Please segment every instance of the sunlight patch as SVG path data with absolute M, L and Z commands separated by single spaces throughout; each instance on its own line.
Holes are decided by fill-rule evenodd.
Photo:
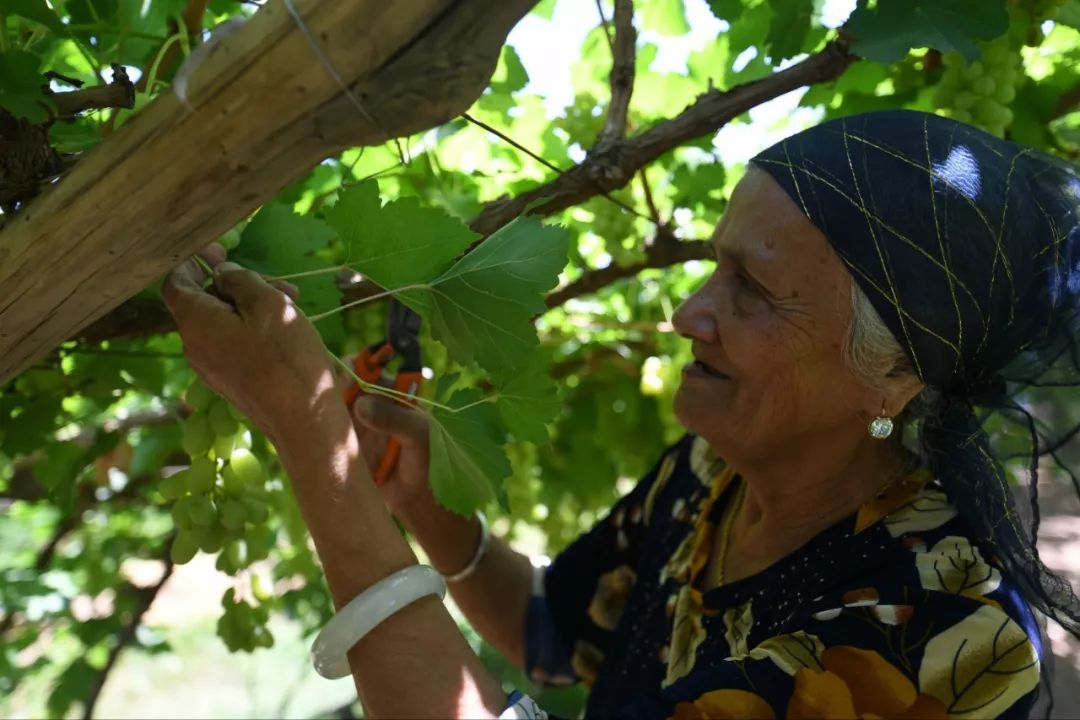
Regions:
M 942 180 L 972 201 L 976 201 L 981 191 L 981 180 L 977 164 L 973 155 L 969 149 L 964 146 L 956 146 L 950 153 L 944 163 L 937 163 L 933 165 L 934 176 Z

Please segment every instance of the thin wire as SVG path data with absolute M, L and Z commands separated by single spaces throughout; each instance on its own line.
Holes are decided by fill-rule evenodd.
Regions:
M 492 126 L 477 119 L 467 113 L 462 113 L 463 118 L 487 131 L 562 176 L 568 175 L 568 171 L 562 169 L 519 143 L 512 138 Z M 623 209 L 632 214 L 660 226 L 660 224 L 656 219 L 639 211 L 632 206 L 616 198 L 608 192 L 593 185 L 598 194 Z
M 568 172 L 560 168 L 536 153 L 511 138 L 504 133 L 490 125 L 474 117 L 467 112 L 462 114 L 462 118 L 478 126 L 499 138 L 560 175 L 564 175 Z
M 600 20 L 608 42 L 609 48 L 613 56 L 615 55 L 615 46 L 614 41 L 609 24 L 604 12 L 601 0 L 596 0 L 596 6 Z
M 379 130 L 389 136 L 390 134 L 364 106 L 349 88 L 296 8 L 292 0 L 282 0 L 285 6 L 308 43 L 324 67 L 341 89 L 345 95 L 367 121 Z M 398 138 L 394 138 L 399 155 L 403 164 L 408 164 Z

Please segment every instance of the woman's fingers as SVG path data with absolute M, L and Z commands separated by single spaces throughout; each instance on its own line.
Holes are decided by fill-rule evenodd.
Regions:
M 212 269 L 226 260 L 227 252 L 219 243 L 211 243 L 197 253 Z
M 204 265 L 200 263 L 193 257 L 172 270 L 167 277 L 166 284 L 181 285 L 190 289 L 191 283 L 202 288 L 208 276 L 204 269 Z M 212 243 L 196 253 L 197 257 L 202 259 L 210 268 L 214 268 L 225 260 L 225 250 L 216 243 Z
M 162 297 L 167 307 L 174 316 L 182 330 L 189 320 L 195 320 L 198 316 L 223 312 L 233 314 L 232 307 L 205 291 L 202 284 L 206 276 L 202 269 L 193 261 L 189 260 L 176 268 L 167 276 L 162 288 Z
M 424 446 L 427 441 L 429 429 L 426 415 L 413 407 L 408 407 L 387 398 L 380 398 L 369 395 L 361 395 L 353 404 L 351 410 L 355 423 L 368 430 L 392 435 L 404 445 L 413 446 Z
M 239 266 L 227 260 L 227 252 L 219 243 L 211 243 L 198 252 L 197 256 L 203 260 L 207 266 L 216 272 L 220 266 L 224 265 L 223 271 L 228 270 L 243 269 Z M 194 282 L 202 286 L 207 277 L 202 264 L 193 259 L 178 268 Z M 292 283 L 282 280 L 271 280 L 263 278 L 266 283 L 295 301 L 299 299 L 300 293 L 298 287 Z
M 234 263 L 226 261 L 215 266 L 214 284 L 219 293 L 234 303 L 242 315 L 250 316 L 269 311 L 283 310 L 288 303 L 284 294 L 263 280 L 261 276 Z
M 300 294 L 299 288 L 295 285 L 289 282 L 282 280 L 270 280 L 271 285 L 290 297 L 294 301 L 298 301 Z

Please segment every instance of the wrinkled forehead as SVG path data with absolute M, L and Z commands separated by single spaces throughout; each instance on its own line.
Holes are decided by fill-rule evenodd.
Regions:
M 749 233 L 749 245 L 760 244 L 771 249 L 777 247 L 777 241 L 784 240 L 788 246 L 800 240 L 825 239 L 820 231 L 779 183 L 768 173 L 758 167 L 751 165 L 732 191 L 726 210 L 717 228 L 717 235 L 721 235 L 730 227 L 737 227 L 740 233 Z M 739 242 L 742 237 L 728 241 Z
M 802 211 L 783 188 L 766 172 L 751 166 L 733 191 L 728 207 L 713 237 L 716 253 L 732 257 L 773 294 L 781 297 L 800 296 L 808 301 L 816 297 L 833 302 L 839 289 L 845 291 L 850 285 L 850 273 L 823 233 Z

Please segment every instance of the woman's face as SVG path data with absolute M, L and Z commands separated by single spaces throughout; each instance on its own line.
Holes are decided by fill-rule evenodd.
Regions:
M 882 398 L 859 381 L 845 363 L 844 348 L 851 316 L 850 275 L 823 235 L 767 173 L 753 167 L 735 189 L 728 208 L 713 237 L 717 265 L 713 276 L 675 312 L 674 326 L 681 335 L 691 340 L 696 362 L 686 367 L 675 400 L 675 413 L 684 427 L 706 439 L 716 453 L 730 461 L 766 458 L 794 443 L 841 432 L 865 434 L 867 421 L 879 411 Z

